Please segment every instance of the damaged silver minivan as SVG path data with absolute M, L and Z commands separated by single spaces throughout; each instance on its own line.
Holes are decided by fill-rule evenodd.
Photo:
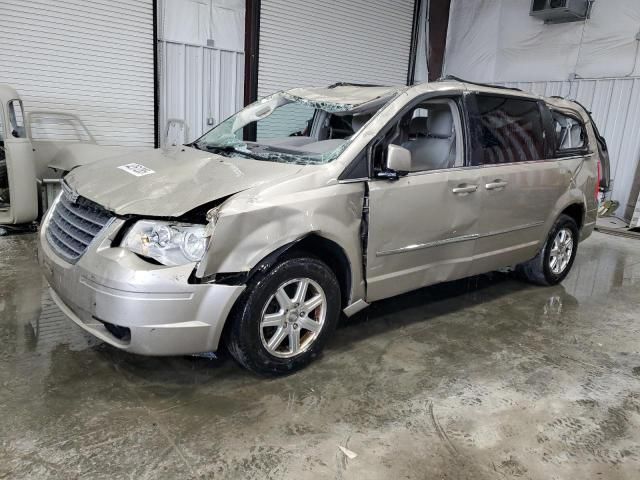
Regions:
M 333 333 L 341 313 L 351 316 L 375 301 L 422 287 L 512 266 L 530 281 L 547 286 L 560 282 L 570 270 L 579 244 L 594 230 L 600 185 L 608 183 L 608 151 L 588 112 L 577 103 L 558 98 L 545 99 L 514 90 L 449 80 L 399 88 L 338 84 L 325 88 L 299 88 L 271 95 L 241 110 L 190 145 L 111 159 L 76 168 L 64 178 L 63 191 L 42 222 L 39 245 L 41 263 L 56 303 L 75 323 L 116 348 L 147 355 L 178 355 L 216 351 L 224 344 L 241 365 L 261 374 L 282 374 L 301 368 L 317 356 Z

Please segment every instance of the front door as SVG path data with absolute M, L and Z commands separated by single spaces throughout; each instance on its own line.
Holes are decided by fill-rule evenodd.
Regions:
M 17 99 L 10 99 L 6 102 L 0 94 L 0 224 L 17 224 L 26 223 L 36 220 L 38 215 L 38 209 L 37 186 L 32 147 L 26 133 L 25 120 L 21 101 Z
M 369 183 L 368 235 L 366 263 L 367 287 L 367 300 L 372 301 L 388 297 L 428 285 L 467 276 L 472 260 L 481 206 L 480 169 L 463 169 L 464 151 L 461 132 L 460 109 L 458 98 L 422 102 L 405 114 L 370 151 L 373 161 L 374 170 L 380 170 L 388 144 L 396 144 L 408 149 L 412 155 L 412 166 L 418 169 L 396 180 L 373 178 Z

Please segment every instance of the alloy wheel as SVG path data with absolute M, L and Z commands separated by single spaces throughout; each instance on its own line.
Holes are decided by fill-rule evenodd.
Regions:
M 571 230 L 567 228 L 562 228 L 557 233 L 552 245 L 549 258 L 549 267 L 552 273 L 556 275 L 560 275 L 565 271 L 571 260 L 574 246 L 573 234 Z
M 327 301 L 325 293 L 318 283 L 308 278 L 297 278 L 281 284 L 267 301 L 262 311 L 260 326 L 260 333 L 262 344 L 271 355 L 281 358 L 290 358 L 307 351 L 318 337 L 323 327 L 326 318 L 327 308 Z

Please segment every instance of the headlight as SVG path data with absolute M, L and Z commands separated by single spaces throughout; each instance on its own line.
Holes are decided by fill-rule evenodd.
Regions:
M 209 239 L 212 234 L 210 225 L 196 225 L 172 222 L 141 220 L 136 223 L 127 234 L 122 245 L 133 252 L 153 259 L 164 265 L 173 266 L 200 261 L 205 253 Z

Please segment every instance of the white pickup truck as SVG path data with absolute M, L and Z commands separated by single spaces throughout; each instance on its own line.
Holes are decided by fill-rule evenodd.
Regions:
M 63 174 L 77 166 L 120 154 L 127 150 L 122 147 L 97 145 L 93 137 L 79 118 L 74 114 L 48 111 L 33 111 L 25 115 L 22 101 L 16 90 L 9 86 L 0 85 L 0 225 L 14 225 L 27 224 L 38 219 L 47 206 L 46 189 L 47 184 L 56 185 Z

